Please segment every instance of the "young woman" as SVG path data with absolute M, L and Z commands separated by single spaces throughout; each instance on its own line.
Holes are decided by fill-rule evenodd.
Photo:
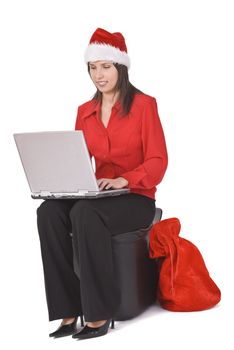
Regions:
M 114 319 L 120 303 L 120 292 L 115 280 L 112 255 L 111 236 L 143 227 L 147 227 L 153 220 L 155 212 L 155 197 L 156 187 L 161 181 L 166 170 L 168 161 L 166 145 L 163 130 L 159 117 L 155 98 L 141 92 L 129 82 L 128 73 L 130 62 L 124 37 L 121 33 L 111 33 L 99 27 L 93 34 L 85 54 L 89 74 L 97 90 L 93 99 L 79 106 L 76 121 L 75 129 L 83 131 L 90 155 L 95 158 L 97 182 L 101 190 L 110 189 L 130 188 L 130 193 L 118 196 L 93 199 L 44 200 L 37 210 L 37 219 L 43 263 L 45 286 L 49 316 L 49 321 L 63 318 L 59 328 L 49 336 L 59 337 L 73 334 L 73 338 L 85 339 L 106 334 L 111 321 L 114 328 Z M 70 233 L 73 232 L 73 242 L 79 257 L 80 280 L 73 270 L 73 251 Z M 76 323 L 79 315 L 83 325 L 83 315 L 87 325 L 77 333 Z

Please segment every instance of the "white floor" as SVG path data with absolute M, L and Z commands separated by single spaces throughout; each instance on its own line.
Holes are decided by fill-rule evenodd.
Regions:
M 110 329 L 106 335 L 98 338 L 85 340 L 75 340 L 70 336 L 56 339 L 49 338 L 48 334 L 57 328 L 60 323 L 60 320 L 49 322 L 45 320 L 46 312 L 45 308 L 41 309 L 37 303 L 35 309 L 38 315 L 33 318 L 33 311 L 23 315 L 13 315 L 13 322 L 5 324 L 6 327 L 4 332 L 1 336 L 1 341 L 4 341 L 4 349 L 25 348 L 41 349 L 45 348 L 68 349 L 77 349 L 77 347 L 84 349 L 89 349 L 93 346 L 96 349 L 124 349 L 133 347 L 139 349 L 149 348 L 156 349 L 178 349 L 182 350 L 219 349 L 233 349 L 233 338 L 231 326 L 233 321 L 229 317 L 233 311 L 230 307 L 223 302 L 212 309 L 206 311 L 189 313 L 175 313 L 164 310 L 156 304 L 151 306 L 143 313 L 139 316 L 129 321 L 115 321 L 115 329 Z M 30 321 L 30 313 L 32 318 Z

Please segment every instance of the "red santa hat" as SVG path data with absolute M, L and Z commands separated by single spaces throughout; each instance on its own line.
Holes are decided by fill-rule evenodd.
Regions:
M 120 32 L 111 33 L 101 28 L 97 28 L 93 34 L 91 38 L 88 46 L 85 52 L 85 62 L 87 63 L 91 61 L 104 60 L 113 61 L 111 62 L 122 64 L 130 68 L 130 61 L 129 57 L 127 53 L 127 48 L 124 37 Z

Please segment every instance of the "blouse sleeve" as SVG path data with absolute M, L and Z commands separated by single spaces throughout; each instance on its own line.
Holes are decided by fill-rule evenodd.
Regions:
M 165 173 L 167 167 L 168 161 L 168 157 L 165 139 L 163 130 L 158 113 L 157 104 L 156 100 L 154 97 L 151 102 L 146 105 L 143 112 L 142 121 L 142 126 L 141 133 L 143 148 L 144 159 L 143 163 L 134 169 L 126 172 L 120 175 L 122 177 L 128 180 L 128 186 L 126 187 L 132 188 L 149 189 L 154 187 L 160 183 Z

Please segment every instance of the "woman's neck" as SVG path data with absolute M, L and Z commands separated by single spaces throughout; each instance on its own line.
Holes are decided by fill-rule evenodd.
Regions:
M 117 92 L 108 94 L 103 93 L 102 96 L 102 105 L 106 105 L 113 106 L 115 104 L 119 97 L 119 92 Z

